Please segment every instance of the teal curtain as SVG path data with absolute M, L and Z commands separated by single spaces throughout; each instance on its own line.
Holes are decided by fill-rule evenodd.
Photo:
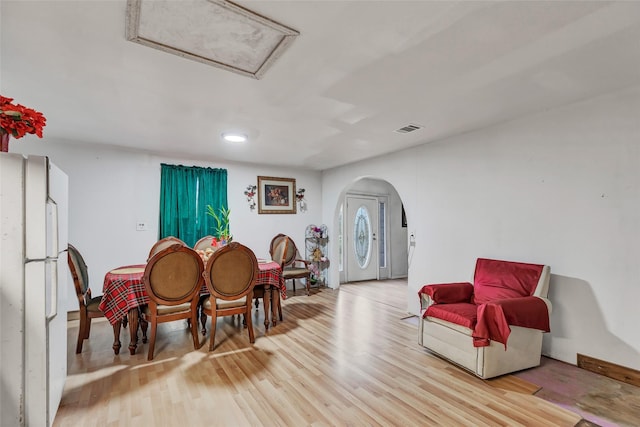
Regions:
M 227 173 L 226 169 L 191 167 L 176 165 L 161 164 L 161 179 L 159 219 L 159 239 L 169 236 L 175 236 L 182 240 L 191 247 L 203 236 L 215 233 L 215 222 L 214 218 L 206 214 L 207 205 L 211 205 L 216 210 L 223 207 L 228 208 L 227 199 Z

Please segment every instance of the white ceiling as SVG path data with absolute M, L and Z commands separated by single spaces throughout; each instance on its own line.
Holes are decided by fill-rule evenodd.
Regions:
M 18 102 L 46 114 L 45 139 L 71 143 L 116 145 L 190 159 L 242 161 L 322 170 L 447 137 L 640 84 L 640 2 L 542 1 L 538 2 L 368 1 L 241 1 L 237 3 L 301 33 L 259 81 L 125 40 L 126 1 L 1 0 L 0 92 Z M 219 134 L 232 128 L 247 132 L 252 140 L 243 146 L 229 146 L 220 141 Z M 412 122 L 425 127 L 408 135 L 392 132 Z

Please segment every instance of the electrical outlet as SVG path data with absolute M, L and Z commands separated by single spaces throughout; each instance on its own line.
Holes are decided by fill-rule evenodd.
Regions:
M 147 223 L 142 221 L 138 221 L 136 224 L 136 230 L 139 231 L 146 231 L 148 230 Z

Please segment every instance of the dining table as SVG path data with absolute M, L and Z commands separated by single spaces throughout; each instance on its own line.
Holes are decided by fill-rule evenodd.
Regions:
M 130 335 L 129 351 L 131 355 L 135 354 L 138 340 L 138 329 L 140 321 L 145 322 L 140 315 L 141 307 L 149 303 L 149 298 L 145 289 L 144 280 L 145 264 L 137 264 L 118 267 L 106 273 L 103 285 L 103 295 L 99 307 L 113 328 L 114 336 L 113 350 L 115 354 L 119 354 L 121 346 L 120 335 L 123 320 L 127 319 Z M 258 275 L 255 287 L 262 286 L 264 290 L 265 329 L 269 327 L 269 315 L 271 315 L 273 325 L 276 324 L 278 305 L 277 301 L 286 299 L 286 289 L 282 270 L 279 264 L 270 260 L 258 259 Z M 200 294 L 208 296 L 209 292 L 204 281 Z M 147 343 L 146 328 L 143 324 L 142 331 L 142 342 Z

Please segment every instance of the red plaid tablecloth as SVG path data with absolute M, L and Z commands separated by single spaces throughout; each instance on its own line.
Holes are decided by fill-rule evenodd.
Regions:
M 100 310 L 104 312 L 106 317 L 112 325 L 126 317 L 129 310 L 143 305 L 148 304 L 149 299 L 146 293 L 143 280 L 145 265 L 136 265 L 120 267 L 109 272 L 105 276 L 103 287 L 103 296 L 99 306 Z M 136 269 L 136 271 L 119 274 L 117 270 L 124 270 L 126 269 Z
M 103 287 L 103 296 L 99 308 L 112 325 L 126 317 L 130 310 L 149 303 L 149 298 L 146 293 L 143 280 L 145 265 L 132 265 L 120 267 L 109 272 L 105 276 Z M 280 288 L 282 299 L 286 299 L 286 289 L 282 271 L 278 263 L 274 262 L 259 263 L 259 272 L 256 285 L 267 285 Z M 207 286 L 203 283 L 202 294 L 208 294 Z
M 273 261 L 268 262 L 259 262 L 259 274 L 256 282 L 256 286 L 261 285 L 269 285 L 280 289 L 281 297 L 282 300 L 287 299 L 285 282 L 280 265 Z

